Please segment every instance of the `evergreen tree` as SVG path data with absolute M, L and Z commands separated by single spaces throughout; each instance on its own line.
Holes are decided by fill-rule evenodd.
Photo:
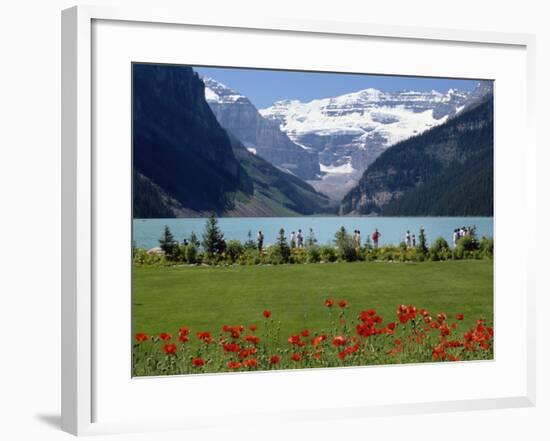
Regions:
M 175 258 L 178 245 L 173 236 L 168 226 L 165 225 L 163 236 L 158 240 L 160 247 L 164 252 L 167 258 L 171 260 Z
M 225 242 L 223 238 L 223 234 L 218 226 L 218 221 L 216 217 L 215 213 L 212 213 L 206 224 L 203 236 L 202 244 L 207 257 L 211 259 L 215 257 L 220 255 L 223 251 L 225 247 Z
M 244 249 L 249 250 L 256 249 L 256 244 L 252 236 L 252 232 L 250 229 L 247 234 L 247 239 L 244 245 Z
M 197 236 L 193 230 L 189 238 L 189 243 L 195 246 L 195 248 L 199 248 L 200 244 L 200 242 Z
M 310 227 L 308 236 L 306 239 L 306 247 L 312 247 L 316 245 L 317 244 L 317 240 L 315 236 L 314 232 L 312 228 L 311 229 Z
M 279 232 L 279 235 L 276 244 L 276 246 L 281 257 L 281 261 L 284 263 L 288 263 L 289 262 L 290 254 L 290 248 L 288 244 L 287 240 L 285 236 L 285 231 L 282 227 Z
M 422 226 L 420 229 L 419 236 L 419 242 L 417 246 L 418 251 L 425 256 L 428 252 L 427 241 L 425 233 L 425 231 Z
M 346 229 L 343 226 L 336 232 L 334 242 L 337 248 L 341 258 L 347 261 L 355 261 L 357 257 L 357 253 L 353 244 L 352 237 L 348 234 Z

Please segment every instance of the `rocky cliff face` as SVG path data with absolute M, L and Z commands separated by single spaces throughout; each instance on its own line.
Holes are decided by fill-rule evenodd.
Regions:
M 135 170 L 150 180 L 185 207 L 194 210 L 211 210 L 219 212 L 233 207 L 232 193 L 240 191 L 251 194 L 252 188 L 249 178 L 235 157 L 227 133 L 218 123 L 204 99 L 204 85 L 191 68 L 165 65 L 133 64 L 133 157 Z
M 347 194 L 342 201 L 340 209 L 341 214 L 394 215 L 492 215 L 492 204 L 493 104 L 492 95 L 485 95 L 481 102 L 472 105 L 443 124 L 433 128 L 420 135 L 401 142 L 389 148 L 382 154 L 367 168 L 356 187 Z
M 319 177 L 320 171 L 318 154 L 314 151 L 306 149 L 292 142 L 287 135 L 280 130 L 278 124 L 262 117 L 250 100 L 224 85 L 210 78 L 203 78 L 206 88 L 205 93 L 206 99 L 221 125 L 232 133 L 252 152 L 260 156 L 279 168 L 303 179 L 315 179 Z
M 135 218 L 166 217 L 192 217 L 208 215 L 212 210 L 223 216 L 288 216 L 321 213 L 328 209 L 328 200 L 299 178 L 281 170 L 243 146 L 241 142 L 221 127 L 205 99 L 205 85 L 190 67 L 177 66 L 134 64 L 133 69 L 133 214 Z M 279 134 L 289 142 L 284 134 Z

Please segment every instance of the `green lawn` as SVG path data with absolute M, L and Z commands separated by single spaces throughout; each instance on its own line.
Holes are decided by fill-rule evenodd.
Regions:
M 452 317 L 457 313 L 465 313 L 465 319 L 461 327 L 471 326 L 477 318 L 484 317 L 491 324 L 493 320 L 493 261 L 464 260 L 458 261 L 412 263 L 346 263 L 268 266 L 240 266 L 219 268 L 201 267 L 134 267 L 133 284 L 133 308 L 134 332 L 157 334 L 164 331 L 176 334 L 180 326 L 189 326 L 193 332 L 209 330 L 216 334 L 224 324 L 262 324 L 264 308 L 272 311 L 275 321 L 280 321 L 283 329 L 281 339 L 286 339 L 289 334 L 307 328 L 313 331 L 329 327 L 328 311 L 324 304 L 325 298 L 345 299 L 349 302 L 348 317 L 354 317 L 360 310 L 375 308 L 386 322 L 396 320 L 395 310 L 397 305 L 402 303 L 428 309 L 433 315 L 442 310 Z

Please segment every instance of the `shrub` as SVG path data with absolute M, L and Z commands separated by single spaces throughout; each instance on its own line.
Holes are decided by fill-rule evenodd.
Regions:
M 320 247 L 320 257 L 321 261 L 326 262 L 334 262 L 337 260 L 337 256 L 335 251 L 333 247 L 327 246 L 326 245 Z
M 197 257 L 198 251 L 196 247 L 193 243 L 189 243 L 185 248 L 185 261 L 190 264 L 194 264 L 197 263 Z
M 261 263 L 262 263 L 262 257 L 257 249 L 253 248 L 255 249 L 250 249 L 244 250 L 241 254 L 239 258 L 239 263 L 242 265 L 257 265 Z
M 136 248 L 134 251 L 133 262 L 137 265 L 143 265 L 160 266 L 168 264 L 168 262 L 164 255 L 158 254 L 148 254 L 146 250 L 141 248 Z
M 285 263 L 281 254 L 281 251 L 279 247 L 275 246 L 269 246 L 266 250 L 266 258 L 268 263 L 275 265 Z
M 446 240 L 442 237 L 438 237 L 431 246 L 429 250 L 429 259 L 435 261 L 446 260 L 450 258 L 451 254 L 450 248 Z
M 481 257 L 490 258 L 494 257 L 493 256 L 493 251 L 494 245 L 493 238 L 482 237 L 482 238 L 479 243 L 479 249 Z
M 292 250 L 290 260 L 291 263 L 302 264 L 307 262 L 307 255 L 308 257 L 307 251 L 303 248 L 296 248 Z
M 457 243 L 457 248 L 461 247 L 466 251 L 473 251 L 479 249 L 479 243 L 475 237 L 473 236 L 465 236 L 461 238 L 460 238 Z
M 307 256 L 307 262 L 310 263 L 316 263 L 320 262 L 321 258 L 320 247 L 316 245 L 311 245 L 306 248 Z
M 227 244 L 226 251 L 226 255 L 230 262 L 233 263 L 237 261 L 244 250 L 243 246 L 239 240 L 230 240 Z
M 357 252 L 353 244 L 352 237 L 347 233 L 346 228 L 342 226 L 335 235 L 334 242 L 337 248 L 338 252 L 338 257 L 344 260 L 349 262 L 357 260 Z

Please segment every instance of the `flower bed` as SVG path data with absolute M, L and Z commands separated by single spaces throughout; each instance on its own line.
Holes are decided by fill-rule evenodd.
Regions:
M 493 358 L 493 330 L 481 317 L 463 332 L 465 315 L 459 314 L 450 319 L 443 311 L 432 316 L 429 311 L 412 306 L 401 305 L 396 309 L 396 320 L 387 322 L 373 309 L 364 310 L 352 319 L 347 317 L 348 302 L 344 300 L 325 299 L 329 324 L 327 329 L 314 332 L 306 328 L 288 333 L 287 344 L 281 347 L 278 342 L 283 331 L 269 310 L 264 310 L 257 324 L 224 325 L 216 335 L 206 330 L 192 331 L 183 325 L 175 334 L 164 332 L 156 336 L 137 332 L 133 349 L 133 376 L 169 375 L 217 372 L 375 365 L 386 364 L 478 360 Z

